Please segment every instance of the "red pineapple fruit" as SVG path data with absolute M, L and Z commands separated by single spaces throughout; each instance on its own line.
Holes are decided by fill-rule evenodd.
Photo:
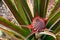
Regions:
M 46 23 L 45 25 L 46 21 L 46 19 L 45 18 L 41 18 L 38 16 L 34 18 L 31 24 L 31 25 L 28 26 L 28 28 L 30 28 L 33 32 L 37 32 L 35 31 L 39 32 L 43 31 L 46 27 Z
M 39 17 L 34 18 L 33 22 L 31 23 L 33 24 L 31 24 L 34 29 L 34 30 L 39 31 L 43 31 L 43 30 L 45 27 L 45 23 L 43 19 L 38 16 Z
M 36 14 L 36 16 L 32 21 L 31 25 L 28 26 L 28 29 L 29 27 L 32 31 L 33 32 L 39 32 L 44 31 L 45 27 L 46 29 L 46 25 L 47 19 L 46 18 L 42 18 L 38 15 L 38 11 Z

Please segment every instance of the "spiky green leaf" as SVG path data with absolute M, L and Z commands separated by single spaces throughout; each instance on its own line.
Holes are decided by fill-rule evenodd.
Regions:
M 21 14 L 23 13 L 19 13 L 17 9 L 16 8 L 15 4 L 10 0 L 4 0 L 7 5 L 16 19 L 19 23 L 20 24 L 24 24 L 22 25 L 27 24 L 28 24 L 28 23 L 27 19 L 25 22 L 25 19 L 22 19 L 23 15 L 22 16 L 22 18 L 20 14 Z
M 18 1 L 14 0 L 15 3 L 20 16 L 21 16 L 21 17 L 26 24 L 31 24 L 31 21 L 30 23 L 31 19 L 30 21 L 28 17 L 30 15 L 27 15 L 26 10 L 25 12 L 22 6 L 24 4 L 21 4 L 20 0 L 16 0 Z M 30 14 L 31 14 L 31 13 L 30 12 Z M 32 17 L 32 16 L 31 15 L 31 17 Z
M 38 0 L 34 0 L 34 16 L 35 18 L 37 13 L 38 15 Z
M 55 24 L 55 21 L 58 21 L 56 20 L 60 18 L 60 12 L 58 12 L 56 13 L 55 14 L 47 23 L 46 26 L 48 28 L 50 28 L 50 25 L 51 27 L 54 22 Z
M 27 15 L 29 20 L 31 21 L 33 18 L 32 14 L 29 7 L 27 3 L 27 0 L 20 0 L 22 6 L 24 10 Z
M 60 20 L 50 29 L 54 31 L 52 32 L 55 33 L 55 34 L 59 32 L 60 30 L 59 31 L 60 27 Z
M 31 39 L 37 40 L 35 38 L 35 34 L 30 35 L 27 39 L 28 40 L 33 40 Z
M 48 19 L 49 19 L 53 16 L 54 16 L 57 10 L 60 11 L 58 10 L 60 6 L 60 0 L 58 0 L 55 5 L 52 11 L 51 10 L 51 14 L 50 14 Z
M 5 18 L 0 17 L 0 24 L 1 24 L 17 32 L 24 36 L 26 36 L 31 32 L 28 33 L 27 31 L 29 30 L 26 31 L 18 26 L 14 24 L 9 21 L 4 19 Z
M 46 14 L 48 6 L 49 0 L 40 0 L 40 14 L 39 12 L 40 17 L 45 18 L 46 16 Z M 39 8 L 38 7 L 38 9 L 39 9 Z

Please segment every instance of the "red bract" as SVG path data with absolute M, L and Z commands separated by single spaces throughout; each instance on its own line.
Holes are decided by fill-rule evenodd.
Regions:
M 43 18 L 41 18 L 38 16 L 34 18 L 31 24 L 32 25 L 27 26 L 31 29 L 32 29 L 33 33 L 34 32 L 38 31 L 39 32 L 44 30 L 46 26 L 45 23 L 45 19 Z

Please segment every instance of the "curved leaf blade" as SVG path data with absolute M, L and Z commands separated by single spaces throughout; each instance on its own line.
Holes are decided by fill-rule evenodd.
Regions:
M 46 16 L 46 14 L 48 6 L 49 0 L 41 0 L 40 3 L 40 17 L 45 18 Z M 38 7 L 38 9 L 39 9 L 39 8 Z
M 30 21 L 31 19 L 32 21 L 33 17 L 29 7 L 27 3 L 27 0 L 20 0 L 20 2 L 23 8 L 27 15 Z
M 60 31 L 60 19 L 51 29 L 53 32 L 54 33 L 56 34 L 57 33 Z
M 0 17 L 0 24 L 1 24 L 17 32 L 24 36 L 26 36 L 31 32 L 28 33 L 27 31 L 29 30 L 26 31 L 18 26 L 14 24 L 9 21 L 4 19 L 5 18 Z
M 60 0 L 58 0 L 56 3 L 55 7 L 54 7 L 49 16 L 48 19 L 50 19 L 55 13 L 59 8 L 60 6 Z
M 58 21 L 56 20 L 60 18 L 60 12 L 58 12 L 47 22 L 46 27 L 49 28 L 50 28 L 51 25 L 56 21 Z
M 34 11 L 34 16 L 35 18 L 38 13 L 38 0 L 34 0 L 34 9 L 33 7 Z
M 19 14 L 23 20 L 26 24 L 31 24 L 30 20 L 29 19 L 28 17 L 27 19 L 27 15 L 22 6 L 24 4 L 21 4 L 20 0 L 16 0 L 18 1 L 14 0 L 16 6 L 19 13 Z
M 18 40 L 18 39 L 24 39 L 25 37 L 21 36 L 20 34 L 19 35 L 15 33 L 17 33 L 10 30 L 8 30 L 3 28 L 0 28 L 0 30 L 2 30 L 3 34 L 5 34 L 5 35 L 7 36 L 7 38 L 11 37 L 12 38 L 16 40 Z M 15 35 L 17 35 L 19 38 L 16 37 Z M 8 34 L 6 35 L 6 34 Z M 7 35 L 9 35 L 7 36 Z M 10 36 L 8 37 L 8 36 Z
M 27 24 L 29 23 L 27 23 L 21 18 L 20 14 L 16 8 L 14 4 L 11 0 L 4 0 L 4 1 L 7 5 L 14 16 L 18 22 L 20 24 L 24 24 L 22 25 Z
M 49 0 L 34 0 L 34 16 L 38 15 L 43 18 L 47 17 L 46 16 L 46 14 L 48 6 Z

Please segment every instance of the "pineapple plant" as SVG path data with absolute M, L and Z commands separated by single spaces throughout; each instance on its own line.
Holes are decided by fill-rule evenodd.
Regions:
M 60 0 L 55 0 L 56 2 L 52 10 L 51 11 L 49 16 L 47 17 L 46 18 L 47 13 L 48 9 L 47 11 L 49 3 L 50 0 L 33 0 L 33 15 L 32 17 L 32 13 L 27 2 L 27 0 L 3 0 L 3 2 L 5 2 L 8 7 L 16 19 L 18 21 L 19 25 L 16 25 L 8 20 L 7 20 L 2 17 L 0 17 L 0 24 L 1 24 L 8 28 L 8 30 L 3 28 L 0 28 L 4 33 L 10 35 L 12 39 L 13 38 L 15 38 L 11 40 L 57 40 L 57 36 L 58 38 L 57 34 L 60 30 Z M 51 0 L 51 1 L 52 1 L 53 0 Z

